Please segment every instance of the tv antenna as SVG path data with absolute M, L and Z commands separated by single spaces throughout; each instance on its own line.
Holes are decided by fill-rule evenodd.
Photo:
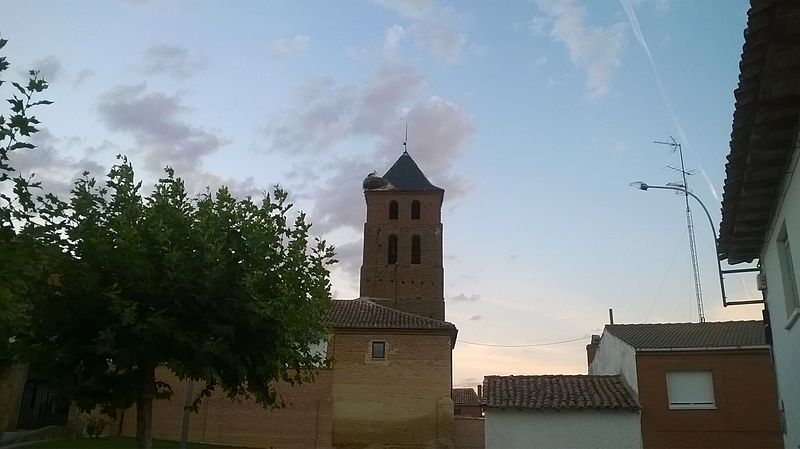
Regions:
M 696 296 L 698 318 L 701 323 L 705 322 L 703 299 L 697 255 L 696 241 L 695 237 L 693 220 L 689 202 L 689 190 L 687 177 L 697 173 L 693 170 L 687 171 L 685 167 L 681 144 L 675 138 L 670 136 L 668 141 L 654 141 L 655 144 L 670 146 L 672 153 L 677 152 L 680 157 L 680 168 L 672 166 L 666 167 L 681 174 L 682 178 L 682 184 L 678 183 L 669 183 L 682 189 L 685 197 L 687 228 L 691 259 L 693 274 L 694 285 Z

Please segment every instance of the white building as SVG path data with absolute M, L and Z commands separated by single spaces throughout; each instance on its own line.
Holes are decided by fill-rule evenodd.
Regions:
M 485 449 L 641 449 L 640 420 L 639 406 L 621 376 L 563 375 L 541 375 L 537 376 L 488 376 L 484 378 L 482 403 L 485 413 Z
M 719 257 L 731 264 L 757 261 L 761 269 L 763 294 L 766 305 L 765 317 L 770 323 L 780 406 L 783 411 L 785 448 L 800 448 L 800 303 L 798 296 L 800 256 L 800 175 L 795 177 L 798 166 L 798 131 L 800 123 L 800 85 L 797 74 L 800 67 L 800 2 L 788 0 L 752 1 L 742 55 L 731 139 L 731 150 L 728 158 L 720 228 Z

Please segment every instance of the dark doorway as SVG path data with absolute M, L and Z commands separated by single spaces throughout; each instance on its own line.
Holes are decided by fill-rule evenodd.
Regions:
M 53 390 L 51 390 L 45 381 L 39 380 L 28 380 L 25 385 L 23 390 L 22 401 L 20 405 L 20 415 L 18 425 L 18 429 L 35 429 L 51 425 L 67 425 L 68 406 L 62 405 L 57 402 Z

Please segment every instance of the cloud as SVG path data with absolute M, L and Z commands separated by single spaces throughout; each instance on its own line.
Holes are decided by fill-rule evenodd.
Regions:
M 335 246 L 336 255 L 335 258 L 339 261 L 336 265 L 337 268 L 343 270 L 350 279 L 358 279 L 363 256 L 363 245 L 362 240 L 359 240 Z M 316 234 L 320 233 L 317 223 L 313 223 L 313 232 Z
M 394 12 L 400 16 L 413 21 L 408 28 L 409 33 L 414 37 L 415 42 L 442 63 L 447 64 L 453 64 L 459 60 L 467 44 L 467 34 L 463 31 L 465 19 L 452 8 L 441 6 L 434 0 L 377 0 L 378 4 Z
M 354 135 L 382 135 L 388 126 L 395 122 L 402 123 L 400 107 L 422 86 L 423 79 L 417 72 L 406 66 L 390 64 L 380 68 L 373 78 L 362 87 L 339 85 L 331 78 L 312 80 L 301 85 L 295 94 L 294 109 L 280 113 L 268 122 L 265 132 L 271 141 L 269 148 L 272 152 L 315 154 L 326 153 L 345 139 Z
M 383 48 L 384 50 L 384 54 L 388 59 L 393 60 L 396 58 L 396 54 L 401 44 L 406 37 L 406 30 L 401 26 L 396 24 L 386 29 Z
M 67 154 L 80 154 L 82 151 L 68 151 L 81 144 L 83 140 L 74 138 L 60 138 L 55 136 L 48 129 L 44 128 L 37 133 L 32 135 L 30 142 L 37 146 L 33 149 L 25 149 L 13 151 L 10 156 L 10 164 L 23 176 L 35 175 L 35 179 L 42 182 L 42 192 L 54 193 L 63 199 L 68 195 L 72 187 L 74 180 L 81 176 L 84 171 L 90 172 L 92 176 L 101 177 L 105 175 L 106 167 L 87 157 L 90 153 L 87 148 L 83 150 L 84 156 L 77 158 Z
M 477 294 L 472 294 L 468 296 L 463 293 L 458 294 L 458 295 L 448 298 L 451 301 L 460 302 L 458 301 L 468 302 L 472 302 L 480 300 L 482 298 Z
M 256 185 L 253 179 L 235 180 L 202 170 L 202 164 L 204 157 L 216 152 L 229 144 L 231 140 L 220 133 L 189 124 L 186 115 L 192 110 L 184 104 L 181 96 L 149 91 L 144 83 L 133 85 L 117 85 L 99 97 L 98 110 L 101 120 L 110 130 L 120 132 L 132 137 L 136 145 L 137 152 L 144 157 L 145 169 L 156 175 L 160 175 L 167 164 L 175 169 L 177 175 L 185 179 L 189 190 L 200 191 L 207 187 L 216 188 L 226 184 L 237 195 L 257 195 L 264 190 Z
M 188 79 L 205 65 L 201 60 L 193 56 L 184 48 L 168 45 L 154 45 L 143 51 L 143 62 L 142 71 L 147 74 L 152 75 L 164 74 L 172 77 L 176 79 Z
M 39 77 L 49 82 L 54 82 L 58 81 L 63 73 L 63 68 L 58 58 L 53 55 L 51 55 L 33 62 L 32 69 L 39 71 Z M 25 71 L 23 75 L 27 76 L 27 71 Z
M 458 105 L 436 96 L 419 99 L 419 93 L 425 85 L 425 79 L 411 67 L 388 62 L 377 70 L 374 75 L 358 86 L 337 84 L 331 77 L 305 82 L 295 92 L 294 107 L 271 118 L 264 129 L 268 139 L 268 151 L 291 156 L 297 163 L 292 172 L 293 191 L 302 192 L 314 202 L 312 218 L 317 227 L 327 232 L 341 227 L 358 231 L 363 224 L 364 203 L 351 200 L 361 196 L 361 181 L 373 170 L 386 170 L 401 153 L 405 123 L 409 129 L 409 151 L 430 178 L 438 185 L 446 189 L 450 201 L 463 195 L 470 185 L 467 181 L 451 173 L 453 164 L 474 132 L 472 120 Z M 351 142 L 367 142 L 366 148 L 358 151 L 343 147 Z
M 542 31 L 549 30 L 549 35 L 566 46 L 572 63 L 586 72 L 586 89 L 591 98 L 597 98 L 607 94 L 614 73 L 620 64 L 620 55 L 625 43 L 626 23 L 620 22 L 604 27 L 586 25 L 587 13 L 585 7 L 578 5 L 575 0 L 538 0 L 537 5 L 542 16 L 536 16 L 532 22 L 532 29 Z
M 467 35 L 462 30 L 462 18 L 449 8 L 442 8 L 434 15 L 421 22 L 416 23 L 411 26 L 411 31 L 419 45 L 425 48 L 442 62 L 446 64 L 452 64 L 458 62 L 467 44 Z
M 482 315 L 473 315 L 467 320 L 472 321 L 477 321 L 482 319 Z
M 437 0 L 377 0 L 377 3 L 405 17 L 413 19 L 423 19 L 429 16 L 435 11 L 437 4 Z
M 73 82 L 73 88 L 77 89 L 84 85 L 89 79 L 95 75 L 95 73 L 92 69 L 85 68 L 80 70 L 76 76 Z
M 284 38 L 278 39 L 272 42 L 269 48 L 269 54 L 272 58 L 281 59 L 287 59 L 298 55 L 306 51 L 310 47 L 311 38 L 306 35 L 296 35 L 290 38 Z

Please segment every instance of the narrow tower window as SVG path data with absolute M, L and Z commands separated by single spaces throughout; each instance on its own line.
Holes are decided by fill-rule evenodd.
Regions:
M 396 200 L 392 200 L 389 204 L 389 219 L 398 219 L 398 203 Z
M 397 236 L 393 234 L 388 237 L 388 257 L 387 264 L 397 264 Z
M 414 235 L 412 238 L 411 264 L 420 264 L 421 254 L 421 239 L 419 235 Z
M 411 219 L 420 219 L 420 202 L 417 200 L 413 200 L 411 204 Z

